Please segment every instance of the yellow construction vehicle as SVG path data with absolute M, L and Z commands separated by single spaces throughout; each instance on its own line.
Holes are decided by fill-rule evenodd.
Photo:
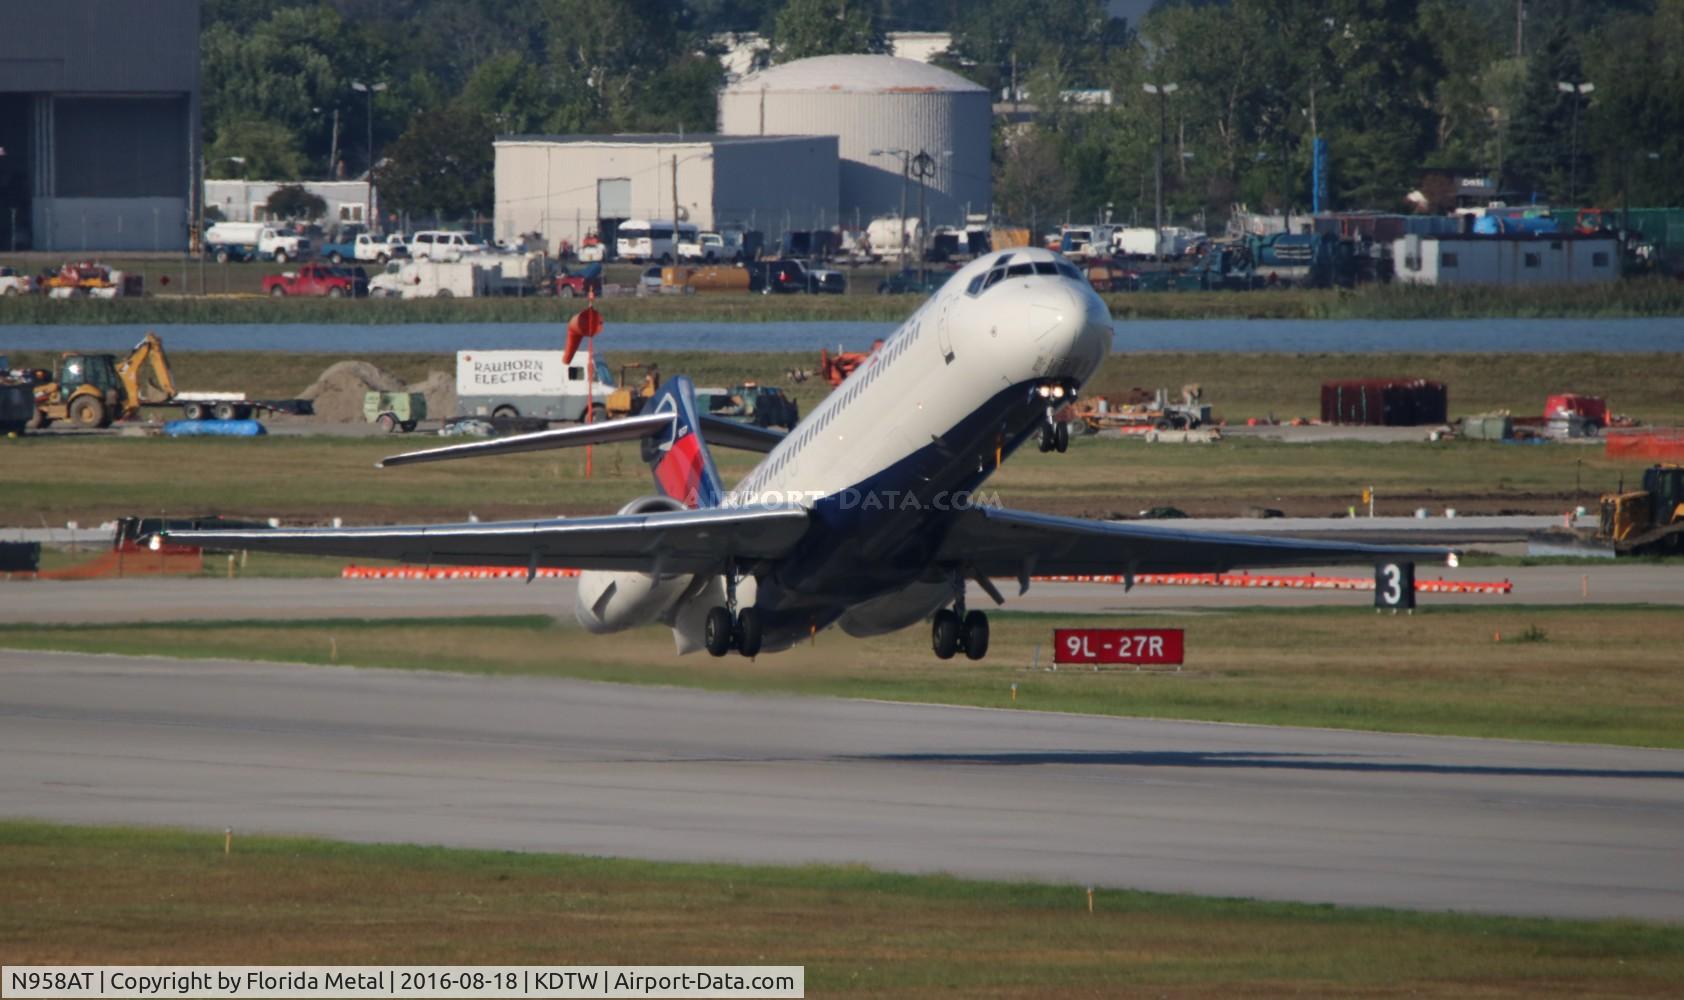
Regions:
M 1620 554 L 1669 554 L 1684 551 L 1684 465 L 1663 465 L 1654 465 L 1643 473 L 1642 490 L 1605 494 L 1601 499 L 1598 541 L 1611 545 Z
M 154 333 L 148 332 L 144 339 L 126 356 L 120 359 L 111 354 L 64 353 L 58 361 L 54 371 L 39 374 L 33 389 L 36 411 L 34 425 L 38 430 L 58 421 L 68 421 L 85 428 L 107 427 L 116 419 L 132 419 L 140 413 L 145 387 L 144 377 L 147 371 L 166 401 L 175 395 L 175 385 L 161 341 Z
M 657 365 L 640 363 L 630 363 L 621 366 L 618 384 L 606 401 L 606 410 L 610 419 L 638 414 L 650 398 L 655 395 L 661 380 Z M 634 386 L 629 379 L 634 370 L 644 373 L 639 385 Z

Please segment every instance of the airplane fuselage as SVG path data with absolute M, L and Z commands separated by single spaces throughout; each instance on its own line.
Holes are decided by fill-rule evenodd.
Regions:
M 794 553 L 745 580 L 738 599 L 761 609 L 767 649 L 782 648 L 840 620 L 849 633 L 865 635 L 913 625 L 953 595 L 954 569 L 932 563 L 952 513 L 978 501 L 977 492 L 1004 459 L 1048 426 L 1050 415 L 1096 372 L 1109 350 L 1113 330 L 1108 309 L 1073 267 L 1050 251 L 1024 248 L 987 254 L 955 275 L 730 492 L 726 505 L 802 503 L 814 512 L 814 527 Z

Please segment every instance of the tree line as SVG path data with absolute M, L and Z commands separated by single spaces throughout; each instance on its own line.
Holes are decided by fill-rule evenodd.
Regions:
M 993 170 L 996 214 L 1018 222 L 1153 217 L 1155 157 L 1163 150 L 1164 194 L 1172 219 L 1220 220 L 1235 203 L 1263 211 L 1308 210 L 1314 140 L 1327 142 L 1331 208 L 1402 210 L 1428 167 L 1490 175 L 1511 200 L 1613 205 L 1684 205 L 1684 175 L 1673 168 L 1684 148 L 1684 0 L 1161 0 L 1136 24 L 1109 16 L 1102 0 L 637 0 L 205 0 L 202 39 L 203 110 L 208 174 L 283 180 L 364 175 L 373 147 L 384 204 L 401 211 L 459 217 L 492 210 L 492 137 L 509 133 L 595 134 L 716 129 L 722 32 L 758 32 L 769 41 L 774 62 L 830 53 L 886 51 L 891 30 L 948 31 L 954 43 L 937 61 L 986 87 L 1016 114 L 996 117 Z M 1448 191 L 1423 190 L 1433 208 L 1445 208 Z

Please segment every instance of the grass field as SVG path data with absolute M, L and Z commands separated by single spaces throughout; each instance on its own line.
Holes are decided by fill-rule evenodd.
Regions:
M 394 301 L 302 299 L 275 301 L 260 297 L 262 276 L 293 267 L 267 264 L 184 266 L 178 260 L 112 261 L 144 276 L 152 296 L 114 301 L 49 300 L 36 296 L 0 302 L 0 322 L 38 324 L 161 323 L 344 323 L 539 322 L 570 312 L 579 304 L 546 298 L 432 299 Z M 1446 289 L 1393 285 L 1343 289 L 1281 289 L 1246 292 L 1124 293 L 1104 297 L 1118 318 L 1158 319 L 1266 318 L 1275 319 L 1437 319 L 1495 317 L 1651 317 L 1684 315 L 1684 282 L 1657 278 L 1629 280 L 1606 286 Z M 733 293 L 605 298 L 600 305 L 609 321 L 679 321 L 784 322 L 806 320 L 901 321 L 919 304 L 920 297 L 874 295 L 883 268 L 862 268 L 850 273 L 849 294 L 768 296 Z M 629 282 L 636 268 L 613 268 L 609 281 Z
M 930 655 L 926 627 L 862 641 L 826 631 L 811 645 L 751 660 L 674 656 L 669 630 L 659 626 L 608 636 L 590 636 L 572 623 L 569 607 L 556 609 L 566 620 L 537 616 L 447 619 L 315 620 L 288 622 L 158 622 L 127 625 L 0 625 L 0 647 L 210 658 L 238 658 L 585 679 L 1135 716 L 1684 748 L 1684 614 L 1673 608 L 1506 608 L 1431 607 L 1412 617 L 1377 616 L 1365 608 L 1270 609 L 1128 616 L 1130 625 L 1187 628 L 1188 652 L 1184 671 L 1049 670 L 1051 629 L 1060 625 L 1093 626 L 1094 617 L 996 613 L 987 660 L 940 662 Z
M 1676 996 L 1684 984 L 1684 929 L 1631 922 L 1574 922 L 1355 909 L 1104 890 L 1090 915 L 1080 888 L 882 874 L 853 866 L 781 868 L 665 863 L 237 835 L 227 857 L 220 833 L 63 826 L 0 821 L 0 882 L 8 887 L 8 905 L 0 908 L 0 943 L 9 964 L 772 964 L 805 966 L 807 996 L 1112 996 L 1613 997 Z
M 1243 354 L 1204 352 L 1143 352 L 1112 355 L 1085 391 L 1090 395 L 1118 395 L 1136 387 L 1177 391 L 1186 383 L 1200 383 L 1218 418 L 1234 423 L 1272 414 L 1281 419 L 1319 416 L 1320 383 L 1333 379 L 1377 377 L 1421 377 L 1446 383 L 1452 417 L 1504 408 L 1519 415 L 1540 414 L 1547 394 L 1568 391 L 1604 395 L 1613 409 L 1652 423 L 1684 423 L 1684 354 L 1616 354 L 1589 352 L 1566 354 Z M 257 398 L 292 397 L 305 389 L 330 365 L 349 356 L 341 354 L 218 352 L 172 352 L 170 356 L 178 385 L 183 390 L 239 389 Z M 747 379 L 783 386 L 807 410 L 831 388 L 818 377 L 796 385 L 786 374 L 792 369 L 817 370 L 819 342 L 808 352 L 604 351 L 611 365 L 639 361 L 656 363 L 664 374 L 689 374 L 700 385 L 731 385 Z M 454 371 L 453 354 L 356 354 L 413 382 L 433 371 Z M 10 352 L 11 363 L 18 368 L 50 366 L 53 355 L 47 351 Z
M 0 485 L 0 526 L 56 525 L 72 519 L 88 525 L 120 515 L 205 515 L 320 520 L 338 516 L 351 523 L 612 513 L 631 498 L 653 491 L 650 475 L 633 444 L 595 448 L 592 479 L 585 479 L 583 450 L 376 470 L 372 463 L 385 456 L 440 443 L 439 438 L 410 435 L 363 438 L 278 436 L 242 439 L 27 435 L 0 443 L 9 470 Z M 1067 456 L 1022 449 L 984 487 L 1006 506 L 1099 517 L 1129 515 L 1166 503 L 1200 516 L 1241 516 L 1249 506 L 1264 506 L 1304 515 L 1342 515 L 1367 485 L 1377 489 L 1376 511 L 1382 515 L 1451 506 L 1467 512 L 1523 511 L 1553 515 L 1637 479 L 1646 462 L 1610 460 L 1596 447 L 1516 447 L 1487 442 L 1398 443 L 1383 445 L 1346 441 L 1309 444 L 1234 438 L 1212 446 L 1152 445 L 1138 439 L 1091 437 L 1076 440 Z M 721 449 L 715 457 L 727 485 L 748 472 L 756 455 Z

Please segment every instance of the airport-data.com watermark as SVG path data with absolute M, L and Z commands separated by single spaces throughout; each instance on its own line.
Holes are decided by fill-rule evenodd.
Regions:
M 724 506 L 736 508 L 760 507 L 765 508 L 832 506 L 843 511 L 902 511 L 909 512 L 932 511 L 961 511 L 976 508 L 996 508 L 1002 505 L 997 491 L 942 490 L 926 495 L 910 490 L 888 490 L 848 488 L 834 492 L 769 489 L 765 490 L 732 492 L 726 495 Z

